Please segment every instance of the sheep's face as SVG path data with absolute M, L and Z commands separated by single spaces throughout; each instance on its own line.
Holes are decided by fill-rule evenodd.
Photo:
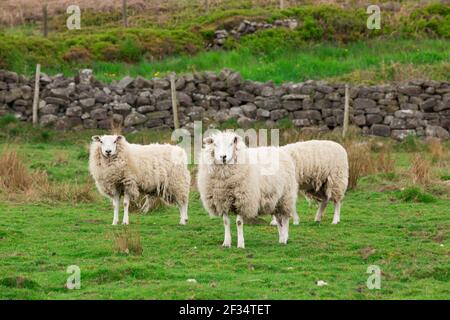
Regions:
M 215 164 L 228 164 L 232 162 L 234 163 L 237 159 L 236 154 L 237 148 L 242 139 L 241 137 L 234 133 L 228 132 L 223 132 L 204 139 L 204 142 L 209 150 L 211 151 L 211 155 Z
M 114 157 L 117 153 L 117 144 L 122 138 L 123 140 L 123 136 L 119 135 L 105 135 L 101 136 L 93 136 L 92 139 L 95 143 L 96 142 L 100 143 L 101 151 L 103 156 L 107 158 Z

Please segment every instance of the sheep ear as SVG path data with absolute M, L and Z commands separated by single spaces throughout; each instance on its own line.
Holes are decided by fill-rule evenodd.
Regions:
M 96 135 L 95 136 L 91 136 L 93 137 L 91 138 L 93 142 L 100 142 L 100 136 Z
M 118 135 L 115 142 L 117 142 L 123 139 L 124 137 L 122 135 Z
M 214 141 L 212 137 L 207 137 L 203 139 L 204 144 L 212 144 Z

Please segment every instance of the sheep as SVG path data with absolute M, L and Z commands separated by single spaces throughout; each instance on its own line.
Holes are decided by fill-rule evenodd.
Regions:
M 292 143 L 280 148 L 290 154 L 293 159 L 295 167 L 297 181 L 299 185 L 299 190 L 303 190 L 307 197 L 320 201 L 320 205 L 316 214 L 315 221 L 320 222 L 329 200 L 334 202 L 334 211 L 333 224 L 340 223 L 340 211 L 341 203 L 347 189 L 349 172 L 348 158 L 346 150 L 339 144 L 335 142 L 326 140 L 311 140 L 311 141 Z M 294 214 L 294 225 L 299 222 L 297 213 Z M 273 218 L 271 225 L 276 224 L 276 219 Z
M 188 203 L 190 184 L 190 174 L 187 168 L 187 156 L 185 151 L 180 147 L 167 144 L 159 144 L 141 145 L 128 143 L 123 135 L 104 135 L 102 136 L 93 136 L 90 148 L 89 163 L 90 172 L 100 193 L 112 200 L 114 209 L 113 225 L 117 225 L 119 220 L 120 197 L 124 196 L 124 214 L 122 224 L 129 224 L 129 218 L 128 214 L 130 201 L 136 200 L 140 195 L 144 195 L 148 199 L 155 196 L 161 198 L 170 203 L 176 203 L 180 209 L 180 224 L 187 224 L 188 218 Z M 148 207 L 146 202 L 143 207 Z
M 244 218 L 252 218 L 264 214 L 273 214 L 278 221 L 279 243 L 287 245 L 289 226 L 289 217 L 295 210 L 298 185 L 295 179 L 295 168 L 291 157 L 285 152 L 276 147 L 247 148 L 241 136 L 231 132 L 223 132 L 204 139 L 204 147 L 200 154 L 197 180 L 201 201 L 210 216 L 222 216 L 225 231 L 223 247 L 231 247 L 231 235 L 229 214 L 236 214 L 237 236 L 237 248 L 245 248 L 243 225 Z

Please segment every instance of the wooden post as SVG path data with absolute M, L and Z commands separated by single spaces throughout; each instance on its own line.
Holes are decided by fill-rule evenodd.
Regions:
M 179 129 L 178 109 L 178 106 L 176 92 L 175 78 L 176 74 L 171 72 L 170 77 L 171 93 L 172 107 L 174 123 L 174 127 L 175 129 Z
M 48 36 L 48 10 L 47 4 L 44 4 L 43 7 L 43 36 L 46 37 Z
M 205 12 L 208 13 L 209 11 L 209 0 L 204 0 Z
M 285 5 L 284 0 L 279 0 L 279 7 L 281 10 L 285 8 Z
M 127 0 L 123 0 L 122 12 L 123 20 L 124 27 L 126 28 L 128 27 L 127 14 Z
M 36 68 L 35 83 L 34 93 L 33 104 L 33 111 L 32 109 L 33 114 L 32 118 L 33 126 L 36 126 L 38 123 L 38 113 L 39 99 L 39 95 L 40 85 L 39 87 L 40 79 L 40 64 L 37 64 Z
M 348 130 L 349 120 L 349 88 L 347 84 L 345 86 L 345 99 L 344 112 L 343 127 L 342 136 L 344 139 Z

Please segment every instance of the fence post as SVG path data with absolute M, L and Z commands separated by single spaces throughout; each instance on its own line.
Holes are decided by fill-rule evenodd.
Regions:
M 48 36 L 48 8 L 47 4 L 44 4 L 43 7 L 43 36 L 46 37 Z
M 344 139 L 348 130 L 349 120 L 349 87 L 347 83 L 345 86 L 345 99 L 344 112 L 343 127 L 342 136 Z
M 122 9 L 123 23 L 125 28 L 128 27 L 127 14 L 127 0 L 123 0 L 122 3 L 123 1 Z
M 38 123 L 38 112 L 39 98 L 39 94 L 40 86 L 39 88 L 40 78 L 40 64 L 37 64 L 36 66 L 35 85 L 34 91 L 33 106 L 33 111 L 32 109 L 33 114 L 32 118 L 33 126 L 36 126 Z
M 284 0 L 279 0 L 279 7 L 281 10 L 285 8 L 285 5 Z
M 175 78 L 176 74 L 174 72 L 170 74 L 171 97 L 172 103 L 172 107 L 174 123 L 174 127 L 175 129 L 179 129 L 178 109 L 178 106 L 176 92 Z
M 209 11 L 209 0 L 204 0 L 204 2 L 205 12 L 208 13 Z

